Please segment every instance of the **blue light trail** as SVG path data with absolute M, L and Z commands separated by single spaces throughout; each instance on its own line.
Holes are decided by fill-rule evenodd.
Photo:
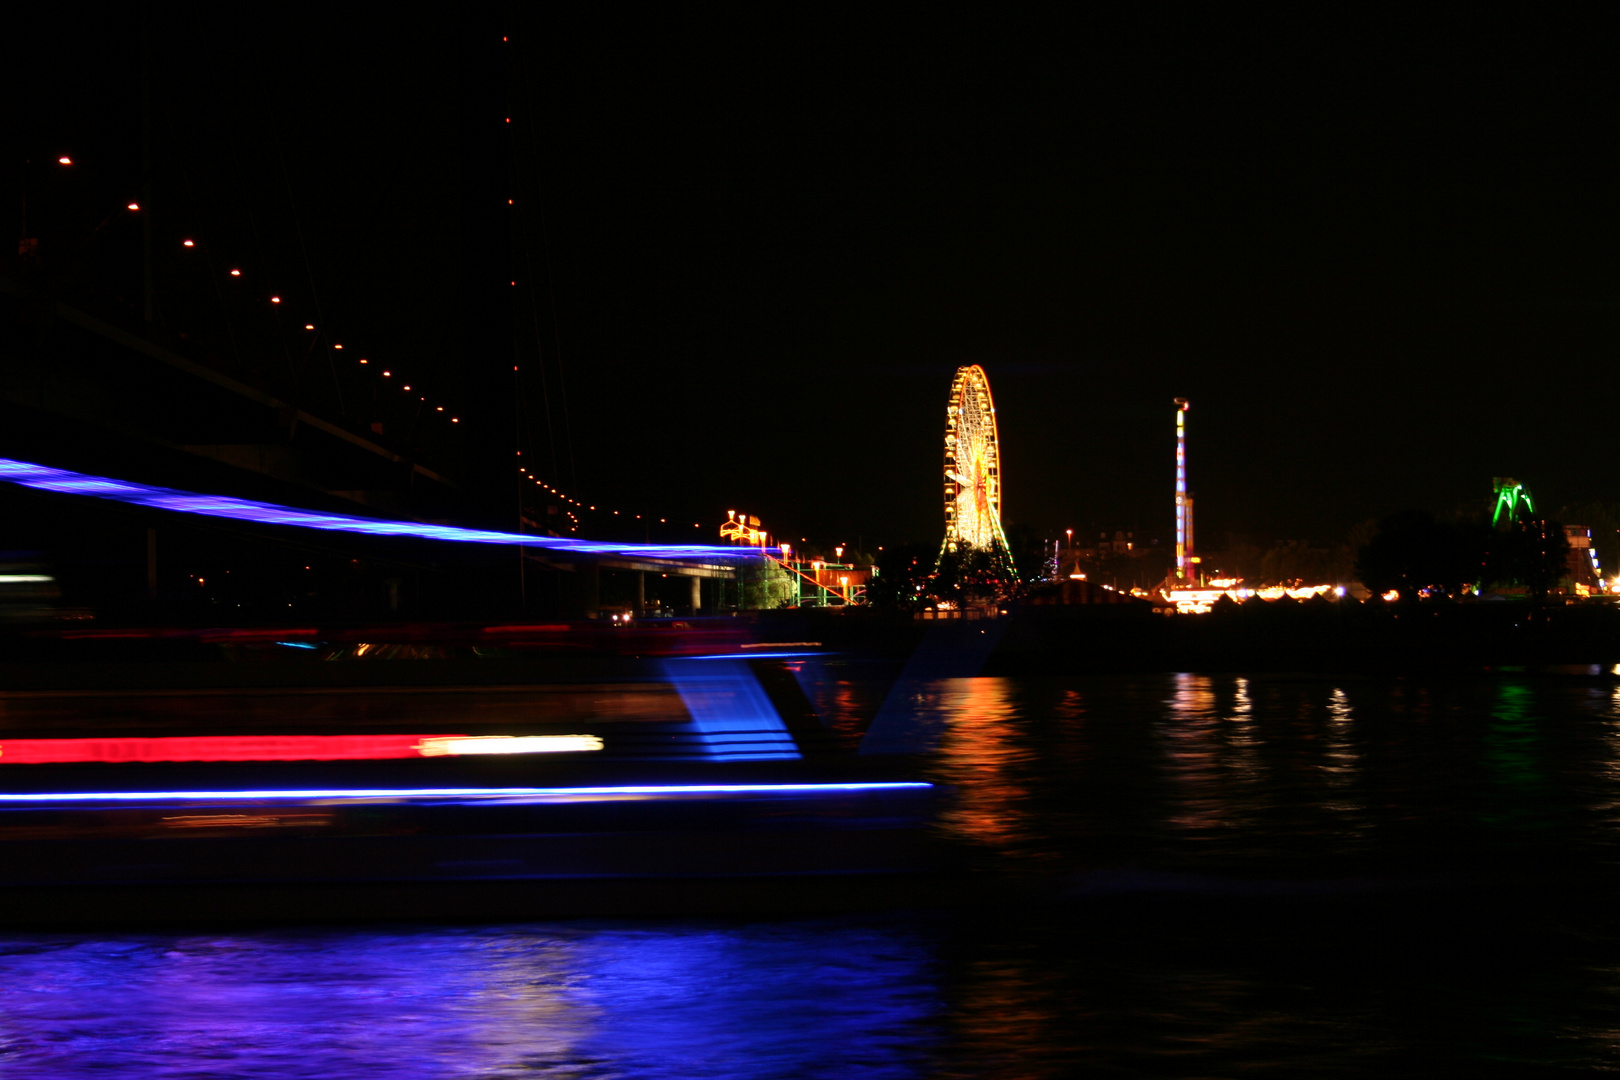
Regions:
M 0 480 L 40 490 L 93 497 L 170 511 L 278 525 L 381 536 L 396 536 L 469 543 L 517 545 L 571 553 L 674 559 L 717 559 L 730 561 L 761 557 L 758 551 L 729 546 L 641 544 L 559 538 L 323 513 L 226 496 L 206 495 L 78 473 L 32 463 L 0 458 Z
M 284 789 L 205 791 L 63 792 L 0 792 L 0 803 L 84 803 L 244 800 L 504 798 L 521 797 L 561 799 L 624 796 L 759 794 L 832 794 L 869 791 L 930 789 L 935 785 L 921 781 L 883 782 L 714 784 L 488 788 L 484 787 L 428 788 Z

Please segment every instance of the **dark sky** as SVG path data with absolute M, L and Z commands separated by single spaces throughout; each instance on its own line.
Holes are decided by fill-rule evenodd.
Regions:
M 1508 8 L 1425 22 L 1329 7 L 1300 23 L 1157 8 L 1125 16 L 912 5 L 788 8 L 557 3 L 512 8 L 509 98 L 487 107 L 511 115 L 515 233 L 524 349 L 541 348 L 549 396 L 524 399 L 533 455 L 591 501 L 696 520 L 744 507 L 786 536 L 879 543 L 939 536 L 944 403 L 957 364 L 984 364 L 999 406 L 1007 522 L 1168 536 L 1172 521 L 1173 397 L 1190 397 L 1190 470 L 1204 547 L 1225 538 L 1340 540 L 1354 523 L 1411 505 L 1442 512 L 1485 504 L 1492 475 L 1515 475 L 1551 507 L 1614 499 L 1611 423 L 1617 311 L 1617 88 L 1602 26 L 1528 24 Z M 461 271 L 457 171 L 459 8 L 403 3 L 352 21 L 333 5 L 235 11 L 178 4 L 153 15 L 167 154 L 186 154 L 197 212 L 269 273 L 313 283 L 328 323 L 453 391 L 462 354 L 455 296 Z M 129 96 L 131 25 L 64 16 L 34 32 L 54 72 L 27 77 L 34 125 L 129 158 L 139 115 Z

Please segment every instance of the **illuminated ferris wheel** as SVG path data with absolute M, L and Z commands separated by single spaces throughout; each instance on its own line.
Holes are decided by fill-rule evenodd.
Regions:
M 1008 547 L 1000 520 L 1002 495 L 998 437 L 994 406 L 985 371 L 978 365 L 959 367 L 953 381 L 946 419 L 944 483 L 946 530 L 944 546 L 947 551 L 956 551 L 959 544 L 971 544 L 974 548 L 989 549 L 998 543 L 1004 552 Z

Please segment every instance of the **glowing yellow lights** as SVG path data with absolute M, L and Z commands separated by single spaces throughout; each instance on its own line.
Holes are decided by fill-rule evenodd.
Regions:
M 391 372 L 386 370 L 382 372 L 383 377 L 391 377 Z
M 767 532 L 761 528 L 761 522 L 758 517 L 749 515 L 744 512 L 728 511 L 728 520 L 720 525 L 720 536 L 735 543 L 765 546 Z
M 362 357 L 359 361 L 360 364 L 368 364 L 368 360 Z
M 337 344 L 335 343 L 332 347 L 335 349 L 340 350 L 343 348 L 343 344 Z
M 440 412 L 444 412 L 444 407 L 440 406 L 436 407 L 436 411 Z
M 130 202 L 127 206 L 127 210 L 138 212 L 141 208 L 137 202 Z
M 459 423 L 459 419 L 452 416 L 451 421 L 453 423 Z
M 304 329 L 307 331 L 313 331 L 315 328 L 313 324 L 305 324 Z
M 405 385 L 401 388 L 406 391 L 408 391 L 412 389 L 409 385 Z
M 238 269 L 231 269 L 229 275 L 234 277 L 238 277 L 242 276 L 242 272 Z
M 72 159 L 68 156 L 64 155 L 57 159 L 59 164 L 66 165 L 72 165 L 73 163 Z
M 195 246 L 194 241 L 190 239 L 186 239 L 182 241 L 182 246 L 187 248 L 191 248 Z
M 509 198 L 508 201 L 508 205 L 512 205 L 515 204 L 513 200 Z
M 273 304 L 277 304 L 281 303 L 281 298 L 278 296 L 273 296 L 268 299 Z
M 553 735 L 549 736 L 467 736 L 424 738 L 417 746 L 418 752 L 424 756 L 449 756 L 562 752 L 584 752 L 601 750 L 604 744 L 599 737 L 588 735 Z
M 995 541 L 1007 546 L 1001 523 L 1002 480 L 995 409 L 984 369 L 977 365 L 959 366 L 952 384 L 946 418 L 944 486 L 946 534 L 945 547 L 954 552 L 963 541 L 977 548 L 989 549 Z

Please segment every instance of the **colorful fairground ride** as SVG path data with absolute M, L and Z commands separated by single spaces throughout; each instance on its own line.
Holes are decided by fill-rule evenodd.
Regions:
M 770 543 L 770 535 L 756 516 L 729 509 L 728 519 L 720 528 L 721 537 L 735 544 L 758 548 L 765 557 L 775 580 L 762 582 L 758 593 L 764 607 L 848 607 L 866 604 L 866 586 L 875 572 L 874 567 L 844 561 L 845 545 L 834 546 L 835 558 L 807 557 L 795 551 L 789 542 L 780 542 L 773 548 Z
M 987 551 L 999 577 L 1010 582 L 1016 580 L 1010 549 L 1001 521 L 1002 483 L 996 413 L 986 373 L 980 365 L 959 366 L 954 377 L 946 414 L 944 458 L 944 504 L 946 528 L 940 554 L 942 562 L 946 556 L 968 551 Z
M 1591 529 L 1585 525 L 1565 524 L 1561 526 L 1569 547 L 1566 563 L 1567 573 L 1564 580 L 1554 592 L 1573 599 L 1620 596 L 1620 575 L 1604 580 L 1598 551 L 1592 540 Z M 1492 478 L 1496 499 L 1492 517 L 1492 529 L 1499 532 L 1528 529 L 1543 524 L 1536 512 L 1531 494 L 1527 486 L 1510 478 Z M 1500 594 L 1513 594 L 1520 591 L 1511 587 L 1498 587 L 1495 591 Z
M 1492 529 L 1504 530 L 1525 523 L 1534 518 L 1535 510 L 1531 493 L 1527 487 L 1511 478 L 1492 478 L 1496 499 L 1492 519 Z

